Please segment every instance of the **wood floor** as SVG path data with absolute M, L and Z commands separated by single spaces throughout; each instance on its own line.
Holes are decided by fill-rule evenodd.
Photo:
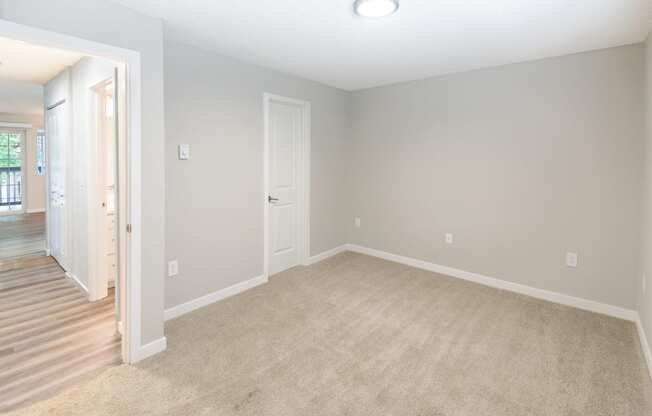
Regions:
M 121 362 L 120 347 L 120 338 L 116 331 L 114 294 L 99 302 L 90 303 L 83 292 L 69 279 L 53 259 L 44 255 L 36 255 L 0 261 L 0 412 L 7 411 L 35 401 L 49 397 L 67 387 Z
M 37 253 L 45 251 L 45 213 L 31 213 L 33 214 L 9 215 L 4 215 L 0 216 L 0 259 Z

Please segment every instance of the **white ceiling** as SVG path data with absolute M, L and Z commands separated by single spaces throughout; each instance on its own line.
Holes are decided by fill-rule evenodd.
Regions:
M 24 82 L 5 80 L 0 79 L 0 113 L 21 114 L 31 114 L 38 115 L 43 114 L 43 86 L 38 84 Z
M 167 35 L 174 40 L 194 45 L 245 61 L 307 78 L 347 90 L 353 90 L 432 76 L 640 42 L 645 38 L 650 27 L 650 0 L 401 0 L 399 11 L 391 17 L 379 19 L 364 19 L 353 14 L 353 0 L 116 0 L 124 5 L 166 21 Z
M 44 84 L 54 77 L 65 68 L 72 65 L 78 61 L 83 55 L 77 53 L 49 48 L 30 44 L 23 42 L 5 38 L 0 38 L 0 80 L 7 80 L 24 82 L 38 84 Z

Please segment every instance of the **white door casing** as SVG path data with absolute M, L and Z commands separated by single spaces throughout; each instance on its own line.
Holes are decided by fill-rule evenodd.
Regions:
M 280 272 L 300 264 L 306 264 L 309 251 L 309 219 L 308 215 L 310 127 L 310 103 L 269 94 L 264 94 L 265 129 L 265 213 L 265 276 Z
M 89 239 L 90 243 L 89 252 L 89 299 L 94 302 L 108 297 L 109 282 L 115 282 L 117 274 L 117 218 L 118 210 L 116 206 L 117 194 L 115 180 L 118 171 L 116 153 L 114 149 L 117 143 L 116 115 L 118 111 L 118 100 L 113 99 L 117 75 L 112 78 L 101 82 L 91 88 L 91 94 L 89 110 L 91 119 L 94 125 L 91 136 L 91 147 L 90 156 L 91 164 L 89 191 L 89 206 L 95 208 L 89 211 Z M 115 296 L 117 307 L 121 293 L 120 288 L 116 287 Z

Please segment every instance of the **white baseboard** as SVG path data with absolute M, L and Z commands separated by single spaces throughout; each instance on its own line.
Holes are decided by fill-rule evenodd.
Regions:
M 646 361 L 651 380 L 652 378 L 652 352 L 650 348 L 646 334 L 641 321 L 640 316 L 637 315 L 636 321 L 635 321 L 641 346 L 642 351 Z
M 264 276 L 259 276 L 254 278 L 220 290 L 182 304 L 166 309 L 164 315 L 166 321 L 170 320 L 188 313 L 200 308 L 211 304 L 240 293 L 262 284 L 267 283 L 268 279 Z M 308 258 L 308 266 L 348 250 L 348 245 L 346 244 Z
M 38 213 L 44 213 L 47 211 L 44 208 L 42 209 L 29 209 L 25 212 L 29 214 Z
M 268 279 L 264 276 L 259 276 L 249 280 L 241 282 L 232 286 L 220 290 L 182 304 L 166 309 L 164 315 L 166 321 L 180 316 L 229 297 L 233 296 L 262 284 L 267 283 Z
M 462 279 L 476 283 L 521 294 L 548 301 L 606 315 L 630 321 L 635 322 L 638 316 L 636 311 L 585 299 L 511 282 L 490 277 L 475 273 L 457 269 L 403 256 L 398 255 L 352 244 L 347 245 L 349 251 L 355 252 L 372 256 L 426 270 Z
M 73 280 L 75 284 L 87 294 L 89 293 L 89 291 L 86 285 L 81 282 L 76 276 L 68 272 L 65 272 L 65 274 L 69 279 Z
M 132 364 L 143 360 L 166 350 L 167 346 L 167 341 L 166 337 L 162 337 L 158 339 L 140 347 L 135 355 L 131 361 Z
M 348 250 L 348 246 L 349 245 L 345 244 L 338 247 L 328 250 L 317 255 L 313 256 L 308 259 L 308 266 L 324 260 L 331 257 Z

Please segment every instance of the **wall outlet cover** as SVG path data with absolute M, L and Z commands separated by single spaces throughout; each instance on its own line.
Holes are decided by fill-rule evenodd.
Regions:
M 578 254 L 574 252 L 567 252 L 566 255 L 566 264 L 568 267 L 572 267 L 574 268 L 578 266 Z

